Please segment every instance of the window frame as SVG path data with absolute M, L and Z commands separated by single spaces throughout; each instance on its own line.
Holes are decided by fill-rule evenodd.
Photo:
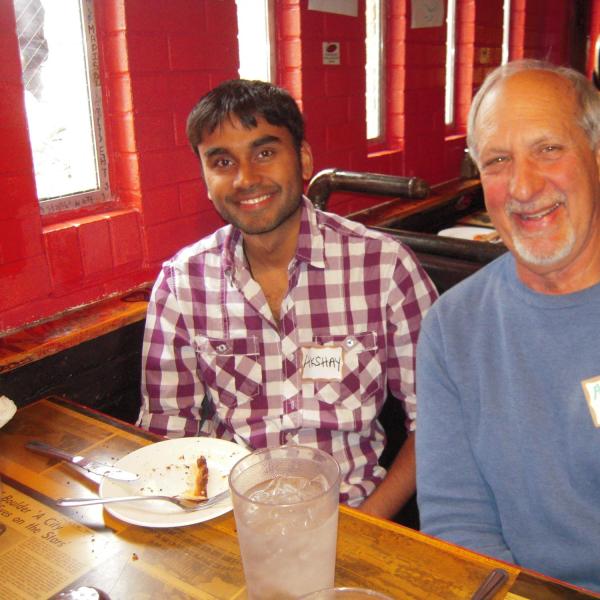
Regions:
M 277 73 L 276 48 L 275 14 L 274 0 L 263 0 L 265 8 L 265 15 L 267 20 L 266 27 L 267 38 L 269 50 L 268 55 L 268 63 L 267 67 L 268 77 L 268 81 L 272 83 L 276 82 Z M 238 19 L 238 52 L 241 53 L 241 48 L 239 44 L 239 14 L 236 9 L 236 15 Z M 236 8 L 240 4 L 240 0 L 236 0 Z M 241 77 L 248 77 L 241 74 L 238 67 L 238 72 Z M 241 2 L 245 2 L 248 0 L 241 0 Z M 240 59 L 240 68 L 241 66 L 241 57 Z
M 45 198 L 40 198 L 36 184 L 36 192 L 40 214 L 44 220 L 60 218 L 67 218 L 83 209 L 92 210 L 105 210 L 107 202 L 113 201 L 110 184 L 109 155 L 106 140 L 101 66 L 98 28 L 95 13 L 94 0 L 78 0 L 80 21 L 84 46 L 87 86 L 91 123 L 97 188 Z
M 378 92 L 378 135 L 374 137 L 369 137 L 368 133 L 367 118 L 367 113 L 369 104 L 367 98 L 368 91 L 366 75 L 368 68 L 366 58 L 367 44 L 367 40 L 365 35 L 365 130 L 367 145 L 370 151 L 375 151 L 376 149 L 383 148 L 387 141 L 387 125 L 386 102 L 387 76 L 386 46 L 385 42 L 387 33 L 386 28 L 386 4 L 384 0 L 372 0 L 378 3 L 379 23 L 378 65 L 379 63 Z M 366 18 L 368 7 L 368 0 L 365 1 L 365 29 L 366 27 Z
M 511 19 L 512 7 L 511 0 L 503 0 L 503 28 L 502 51 L 502 56 L 501 63 L 503 64 L 507 63 L 510 59 L 511 30 Z
M 445 81 L 444 114 L 444 122 L 447 132 L 454 132 L 456 129 L 456 116 L 457 88 L 456 66 L 458 57 L 458 51 L 456 42 L 457 22 L 458 13 L 456 0 L 447 0 L 446 11 L 446 38 Z

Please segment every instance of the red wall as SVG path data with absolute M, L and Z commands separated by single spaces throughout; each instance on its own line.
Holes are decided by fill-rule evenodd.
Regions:
M 0 41 L 3 59 L 0 64 L 2 142 L 0 148 L 0 185 L 5 209 L 0 220 L 0 333 L 153 280 L 160 262 L 179 248 L 203 236 L 221 224 L 205 195 L 197 163 L 184 136 L 185 118 L 199 97 L 217 82 L 237 76 L 237 30 L 235 0 L 103 0 L 96 3 L 104 80 L 107 133 L 114 202 L 95 211 L 43 220 L 39 214 L 27 135 L 14 16 L 10 0 L 0 1 Z M 410 29 L 410 1 L 387 1 L 388 46 L 387 101 L 388 138 L 374 149 L 365 142 L 364 71 L 364 2 L 360 0 L 358 18 L 307 10 L 307 0 L 280 0 L 276 1 L 278 81 L 296 96 L 306 116 L 307 136 L 316 157 L 316 169 L 335 168 L 421 176 L 433 184 L 457 178 L 464 145 L 464 120 L 472 90 L 500 60 L 502 0 L 459 0 L 459 9 L 469 16 L 458 37 L 468 62 L 459 67 L 459 117 L 456 131 L 448 132 L 444 124 L 445 28 Z M 565 55 L 565 12 L 562 0 L 552 0 L 552 10 L 546 0 L 518 0 L 524 29 L 524 55 L 544 55 L 551 45 L 550 58 L 560 63 Z M 322 65 L 322 42 L 341 42 L 341 65 Z M 345 198 L 333 201 L 330 208 L 344 214 L 365 205 L 365 199 Z M 468 60 L 475 62 L 470 76 Z

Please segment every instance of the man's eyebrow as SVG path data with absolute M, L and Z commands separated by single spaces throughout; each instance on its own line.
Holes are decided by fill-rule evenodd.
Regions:
M 262 146 L 269 144 L 278 144 L 282 143 L 282 139 L 277 136 L 268 134 L 256 139 L 252 141 L 250 145 L 252 149 L 255 149 Z M 216 156 L 226 155 L 229 154 L 229 150 L 224 147 L 215 146 L 207 149 L 203 154 L 206 159 Z
M 502 154 L 507 152 L 507 150 L 504 146 L 496 145 L 495 146 L 491 146 L 480 148 L 479 153 L 480 156 L 483 156 L 485 154 Z
M 226 148 L 222 147 L 211 147 L 206 150 L 203 154 L 205 158 L 210 158 L 217 155 L 223 155 L 228 154 L 228 152 Z
M 557 134 L 547 133 L 543 133 L 538 136 L 531 141 L 531 145 L 537 145 L 549 143 L 552 144 L 561 144 L 563 138 Z

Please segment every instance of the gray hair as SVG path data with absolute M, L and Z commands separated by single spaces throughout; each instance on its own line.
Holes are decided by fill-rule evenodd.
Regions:
M 570 83 L 576 96 L 576 100 L 580 109 L 579 124 L 588 138 L 592 149 L 595 149 L 600 141 L 600 95 L 592 83 L 581 73 L 570 68 L 554 65 L 546 61 L 531 59 L 524 59 L 507 63 L 497 68 L 488 75 L 474 97 L 469 112 L 467 130 L 467 143 L 471 157 L 478 163 L 478 137 L 475 126 L 477 117 L 484 98 L 502 81 L 517 73 L 530 70 L 540 70 L 555 73 Z

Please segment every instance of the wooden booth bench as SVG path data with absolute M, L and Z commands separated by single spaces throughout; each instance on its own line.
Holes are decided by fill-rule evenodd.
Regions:
M 141 352 L 144 323 L 150 288 L 150 284 L 132 291 L 71 311 L 51 320 L 0 337 L 0 394 L 8 397 L 21 407 L 47 395 L 62 395 L 87 406 L 131 423 L 136 419 L 139 410 L 140 396 Z

